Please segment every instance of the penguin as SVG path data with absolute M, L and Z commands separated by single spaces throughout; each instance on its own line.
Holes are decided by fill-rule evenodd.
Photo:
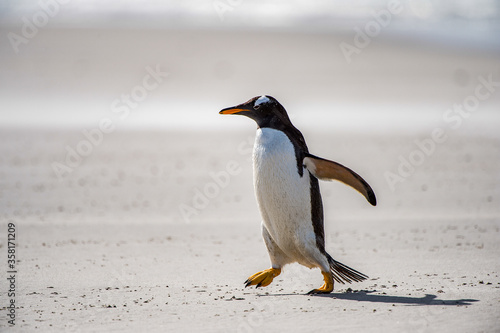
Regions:
M 333 291 L 335 281 L 342 284 L 363 281 L 369 277 L 333 259 L 325 250 L 324 221 L 322 200 L 318 180 L 338 180 L 360 192 L 372 206 L 376 206 L 376 197 L 368 183 L 355 172 L 338 163 L 310 154 L 302 133 L 291 122 L 284 107 L 272 96 L 264 95 L 255 97 L 239 105 L 223 109 L 218 113 L 225 115 L 242 115 L 252 119 L 257 123 L 257 131 L 253 151 L 253 174 L 255 194 L 262 219 L 261 225 L 262 233 L 271 261 L 271 268 L 259 272 L 249 277 L 244 283 L 246 287 L 255 285 L 256 288 L 268 286 L 281 272 L 283 266 L 292 263 L 298 263 L 309 268 L 320 268 L 325 283 L 319 288 L 311 290 L 308 294 L 327 294 Z

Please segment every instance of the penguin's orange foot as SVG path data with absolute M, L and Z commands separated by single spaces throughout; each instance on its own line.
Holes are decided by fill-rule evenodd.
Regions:
M 245 287 L 251 286 L 252 285 L 256 285 L 256 288 L 268 286 L 273 280 L 273 279 L 281 273 L 281 269 L 271 268 L 257 273 L 249 277 L 245 282 Z
M 322 272 L 322 273 L 324 277 L 324 283 L 320 288 L 311 290 L 306 294 L 328 294 L 332 292 L 333 290 L 334 284 L 333 279 L 331 273 Z

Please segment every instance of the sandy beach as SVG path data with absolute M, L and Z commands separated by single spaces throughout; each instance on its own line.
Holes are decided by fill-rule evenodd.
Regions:
M 260 221 L 252 187 L 250 155 L 239 146 L 251 139 L 253 129 L 246 132 L 202 133 L 119 132 L 110 136 L 72 173 L 60 181 L 54 174 L 49 161 L 57 161 L 64 157 L 64 145 L 77 143 L 80 133 L 2 131 L 2 199 L 3 214 L 1 251 L 6 253 L 6 223 L 15 223 L 17 242 L 16 326 L 8 331 L 21 332 L 36 330 L 80 332 L 101 331 L 199 331 L 222 332 L 283 331 L 410 332 L 494 332 L 499 326 L 500 283 L 498 198 L 499 139 L 458 135 L 439 148 L 435 156 L 392 192 L 383 177 L 383 172 L 396 166 L 398 149 L 411 145 L 412 137 L 401 136 L 392 138 L 348 133 L 318 133 L 308 136 L 311 149 L 349 165 L 365 177 L 376 191 L 380 203 L 374 209 L 358 193 L 338 183 L 321 183 L 325 205 L 327 250 L 337 259 L 369 275 L 369 281 L 347 285 L 336 284 L 334 293 L 324 296 L 303 295 L 323 282 L 319 270 L 310 270 L 295 264 L 285 267 L 283 274 L 270 286 L 262 289 L 244 288 L 243 281 L 250 275 L 269 266 L 269 259 L 260 235 Z M 241 168 L 205 207 L 192 203 L 197 191 L 214 182 L 213 175 L 223 172 L 231 161 Z M 184 205 L 198 207 L 199 214 L 186 219 L 180 208 Z M 457 174 L 467 174 L 463 181 L 450 183 Z M 324 142 L 342 142 L 333 148 Z M 175 138 L 180 145 L 169 144 Z M 3 278 L 2 291 L 7 287 Z

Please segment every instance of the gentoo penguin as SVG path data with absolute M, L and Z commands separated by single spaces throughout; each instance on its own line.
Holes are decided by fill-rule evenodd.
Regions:
M 291 122 L 284 107 L 273 97 L 264 95 L 253 98 L 246 102 L 236 106 L 223 109 L 218 113 L 244 115 L 256 121 L 258 127 L 253 152 L 254 188 L 262 220 L 262 234 L 270 256 L 272 267 L 249 277 L 245 282 L 246 287 L 253 285 L 260 287 L 268 286 L 281 272 L 282 267 L 287 264 L 296 262 L 310 268 L 317 267 L 321 269 L 325 282 L 320 288 L 311 290 L 308 294 L 323 294 L 333 292 L 334 280 L 340 283 L 365 280 L 367 276 L 333 259 L 325 250 L 323 211 L 322 202 L 318 180 L 338 180 L 358 190 L 374 207 L 376 203 L 375 194 L 369 185 L 356 173 L 340 164 L 310 154 L 302 134 Z

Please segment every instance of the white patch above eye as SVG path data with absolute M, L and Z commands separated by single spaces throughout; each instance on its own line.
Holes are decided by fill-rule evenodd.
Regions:
M 264 95 L 262 96 L 256 100 L 254 106 L 258 106 L 262 104 L 268 103 L 271 100 L 266 96 Z

